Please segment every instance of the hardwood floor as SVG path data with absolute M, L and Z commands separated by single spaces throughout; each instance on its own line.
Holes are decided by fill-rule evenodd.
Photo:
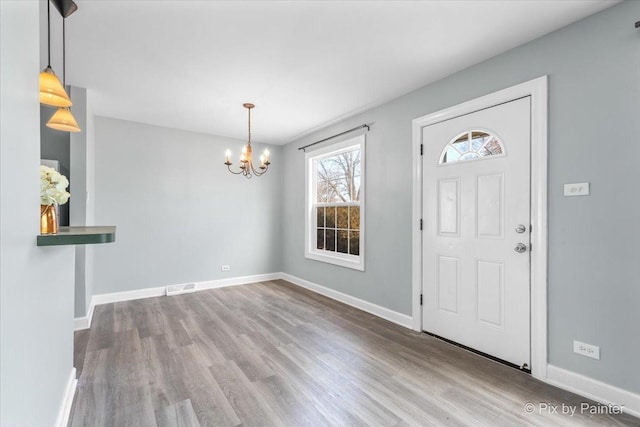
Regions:
M 314 426 L 532 426 L 640 425 L 640 420 L 628 415 L 591 415 L 580 411 L 581 403 L 595 403 L 543 383 L 526 374 L 484 358 L 424 334 L 419 334 L 281 280 L 205 291 L 170 297 L 161 297 L 96 306 L 91 330 L 76 332 L 75 366 L 80 373 L 70 426 Z M 562 415 L 562 404 L 576 408 L 574 416 Z M 534 414 L 525 413 L 526 402 L 534 403 Z M 540 405 L 546 404 L 558 406 L 557 414 Z

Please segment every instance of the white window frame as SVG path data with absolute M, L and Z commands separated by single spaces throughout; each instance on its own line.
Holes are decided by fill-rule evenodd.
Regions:
M 366 179 L 365 164 L 365 135 L 360 135 L 355 137 L 305 153 L 305 171 L 306 205 L 305 228 L 305 257 L 314 260 L 362 271 L 365 271 L 365 183 Z M 316 161 L 336 155 L 354 149 L 360 149 L 360 189 L 359 202 L 346 203 L 345 205 L 360 205 L 360 230 L 359 255 L 354 255 L 331 251 L 319 250 L 316 247 L 317 216 L 313 209 L 317 199 L 317 172 Z M 332 202 L 326 205 L 334 205 Z

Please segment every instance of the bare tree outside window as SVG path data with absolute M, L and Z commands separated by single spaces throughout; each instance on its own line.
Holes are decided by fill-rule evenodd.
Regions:
M 317 202 L 323 203 L 340 202 L 348 202 L 359 201 L 360 191 L 360 150 L 352 150 L 318 161 L 317 167 L 318 177 Z

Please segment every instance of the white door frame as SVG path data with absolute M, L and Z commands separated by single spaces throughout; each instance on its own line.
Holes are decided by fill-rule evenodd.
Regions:
M 531 254 L 531 355 L 532 375 L 543 380 L 547 375 L 547 84 L 547 75 L 540 77 L 470 101 L 417 118 L 413 120 L 413 149 L 412 174 L 413 182 L 412 211 L 412 328 L 417 331 L 422 331 L 422 312 L 420 302 L 420 297 L 422 290 L 422 233 L 420 229 L 420 222 L 422 218 L 422 179 L 423 175 L 420 145 L 422 141 L 422 128 L 443 121 L 527 96 L 531 96 L 531 220 L 532 227 L 531 240 L 532 249 Z

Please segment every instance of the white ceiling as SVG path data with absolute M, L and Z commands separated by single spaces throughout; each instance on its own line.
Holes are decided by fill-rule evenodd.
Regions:
M 334 121 L 380 104 L 613 5 L 617 1 L 549 0 L 509 1 L 260 1 L 115 1 L 75 0 L 80 9 L 67 20 L 67 83 L 90 89 L 94 112 L 100 115 L 181 129 L 244 139 L 246 135 L 246 110 L 241 106 L 245 101 L 257 104 L 252 114 L 254 140 L 281 145 Z

